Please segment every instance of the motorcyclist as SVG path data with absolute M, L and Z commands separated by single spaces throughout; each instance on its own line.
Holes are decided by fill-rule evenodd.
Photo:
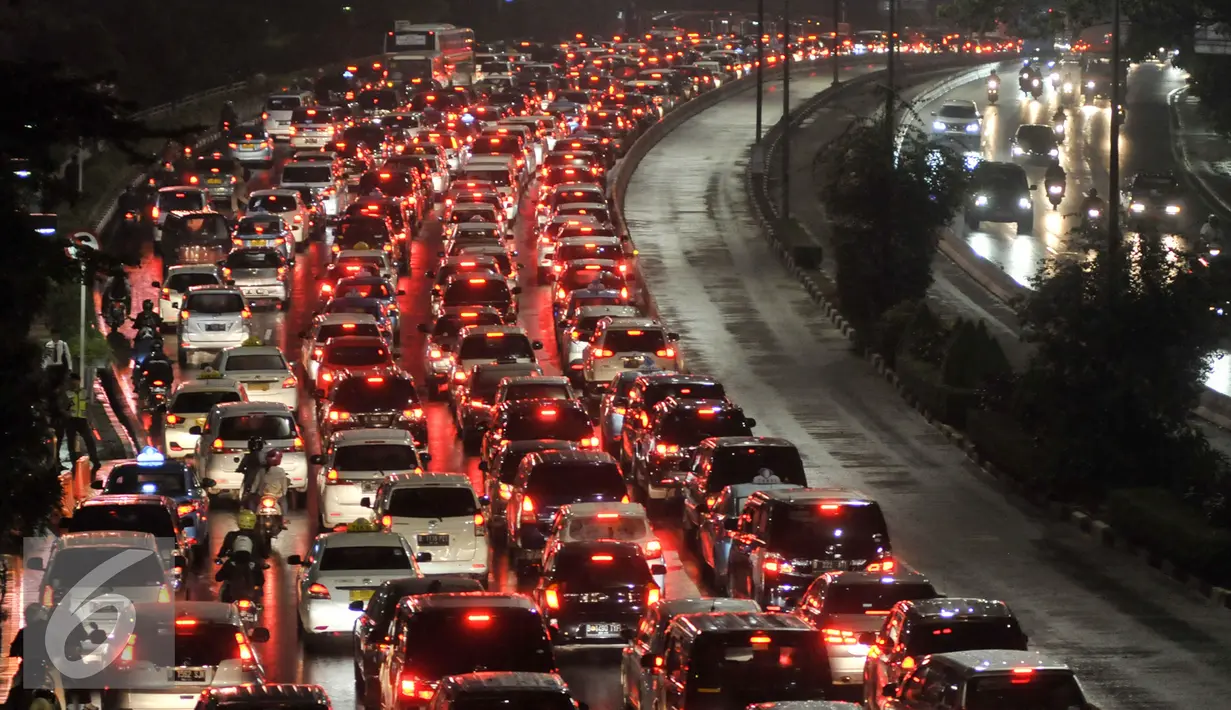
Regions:
M 109 303 L 118 302 L 123 304 L 124 317 L 128 318 L 131 313 L 132 293 L 126 274 L 123 269 L 117 268 L 109 279 L 104 289 Z
M 1050 195 L 1050 187 L 1054 185 L 1059 185 L 1063 191 L 1066 181 L 1066 171 L 1057 163 L 1053 163 L 1047 168 L 1044 179 L 1044 183 Z
M 1087 220 L 1091 219 L 1090 210 L 1098 210 L 1100 215 L 1105 214 L 1105 203 L 1099 195 L 1096 188 L 1091 188 L 1087 193 L 1081 204 L 1080 211 L 1083 220 Z
M 1067 114 L 1061 106 L 1053 115 L 1052 120 L 1054 126 L 1059 126 L 1063 127 L 1067 119 Z
M 156 379 L 163 379 L 169 391 L 171 385 L 170 378 L 173 373 L 173 363 L 163 350 L 159 341 L 140 362 L 140 368 L 138 372 L 138 380 L 143 389 L 149 381 Z
M 135 329 L 139 331 L 147 327 L 153 329 L 155 333 L 159 333 L 162 325 L 161 317 L 158 312 L 154 310 L 154 302 L 150 299 L 145 299 L 142 303 L 142 309 L 133 320 Z
M 988 89 L 994 90 L 999 88 L 1000 78 L 997 73 L 995 69 L 992 69 L 989 76 L 988 83 Z
M 251 489 L 252 484 L 258 476 L 265 463 L 263 453 L 266 443 L 265 439 L 259 436 L 254 436 L 249 439 L 248 446 L 248 451 L 244 456 L 236 470 L 244 476 L 241 486 L 241 494 Z
M 276 449 L 267 452 L 265 459 L 265 466 L 252 481 L 252 486 L 248 491 L 252 496 L 254 500 L 259 500 L 259 496 L 268 495 L 276 496 L 279 500 L 279 504 L 285 510 L 284 500 L 287 489 L 288 479 L 286 472 L 280 465 L 282 461 L 282 452 Z
M 1207 221 L 1200 230 L 1200 236 L 1207 246 L 1220 246 L 1223 241 L 1223 230 L 1220 218 L 1216 215 L 1210 214 Z
M 227 533 L 220 547 L 216 562 L 223 564 L 215 576 L 215 581 L 221 582 L 229 580 L 232 585 L 260 590 L 264 583 L 264 559 L 268 556 L 269 552 L 260 536 L 255 532 L 256 516 L 251 510 L 241 509 L 237 514 L 238 529 Z M 234 596 L 234 592 L 229 590 L 228 596 Z M 226 603 L 235 599 L 221 599 Z

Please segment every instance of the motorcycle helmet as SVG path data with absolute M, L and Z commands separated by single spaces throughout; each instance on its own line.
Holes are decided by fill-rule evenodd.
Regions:
M 282 460 L 282 455 L 281 451 L 275 449 L 270 451 L 266 455 L 266 462 L 268 466 L 276 466 L 281 464 Z
M 266 442 L 261 436 L 254 436 L 249 439 L 248 446 L 248 450 L 253 453 L 261 451 L 266 446 Z
M 148 313 L 153 311 L 154 305 L 152 299 L 144 299 L 142 305 L 142 311 Z
M 1096 198 L 1099 196 L 1096 188 L 1091 188 L 1087 194 L 1089 198 Z
M 252 510 L 242 509 L 237 513 L 237 521 L 239 529 L 244 530 L 250 530 L 254 528 L 256 523 L 256 515 Z

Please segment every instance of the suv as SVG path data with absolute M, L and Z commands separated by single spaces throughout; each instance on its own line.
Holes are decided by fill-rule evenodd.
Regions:
M 309 92 L 296 91 L 270 95 L 266 100 L 261 117 L 264 122 L 264 128 L 271 137 L 277 140 L 289 140 L 293 134 L 291 129 L 292 121 L 296 109 L 314 105 L 314 100 Z
M 409 433 L 421 454 L 426 453 L 428 445 L 428 430 L 427 419 L 412 376 L 391 366 L 373 371 L 340 376 L 324 400 L 319 428 L 322 436 L 330 436 L 339 431 L 357 428 L 389 428 L 405 430 Z M 335 338 L 331 344 L 348 338 Z
M 317 483 L 319 512 L 322 529 L 328 530 L 343 526 L 357 519 L 371 517 L 370 507 L 362 505 L 363 501 L 376 492 L 386 476 L 398 473 L 420 471 L 430 458 L 429 454 L 419 454 L 409 433 L 396 429 L 353 429 L 339 432 L 330 437 L 324 454 L 311 456 L 310 463 L 318 465 Z
M 693 459 L 685 465 L 688 475 L 683 488 L 684 509 L 683 527 L 686 532 L 695 531 L 710 510 L 710 501 L 727 486 L 752 483 L 761 470 L 767 469 L 778 478 L 778 483 L 807 487 L 808 483 L 801 456 L 794 444 L 786 439 L 771 437 L 749 436 L 745 437 L 716 437 L 702 441 Z
M 1026 651 L 1028 639 L 1011 610 L 1005 602 L 973 598 L 940 599 L 901 601 L 895 604 L 879 633 L 861 635 L 859 641 L 872 647 L 868 653 L 863 674 L 863 696 L 868 707 L 880 707 L 887 686 L 896 686 L 930 654 L 949 653 L 960 651 L 995 650 Z
M 157 243 L 163 239 L 162 228 L 170 212 L 197 211 L 208 211 L 212 209 L 210 201 L 205 190 L 199 187 L 184 185 L 159 188 L 154 204 L 151 208 L 151 216 L 154 222 L 154 239 Z
M 297 248 L 306 243 L 311 227 L 311 213 L 299 190 L 288 188 L 276 188 L 253 191 L 250 195 L 246 215 L 263 212 L 280 216 L 290 228 Z
M 300 504 L 306 499 L 307 481 L 307 460 L 304 450 L 304 443 L 293 412 L 285 405 L 266 402 L 244 402 L 215 405 L 207 417 L 204 425 L 192 427 L 189 432 L 199 436 L 196 448 L 196 464 L 199 475 L 213 479 L 220 490 L 237 494 L 242 484 L 242 475 L 237 470 L 252 436 L 265 438 L 268 449 L 277 449 L 283 452 L 282 468 L 286 471 L 290 489 L 298 494 Z
M 823 633 L 829 656 L 834 686 L 861 686 L 868 647 L 860 642 L 865 635 L 879 631 L 886 617 L 898 601 L 933 599 L 943 597 L 925 576 L 914 571 L 900 570 L 891 576 L 863 571 L 828 572 L 817 578 L 802 597 L 794 613 Z
M 534 352 L 543 348 L 541 341 L 531 340 L 524 328 L 514 325 L 468 326 L 459 331 L 457 341 L 458 345 L 452 364 L 452 372 L 450 379 L 454 386 L 453 396 L 455 404 L 458 393 L 455 386 L 468 380 L 472 368 L 476 365 L 503 362 L 534 364 L 538 360 Z
M 559 675 L 551 673 L 507 672 L 476 672 L 446 678 L 437 689 L 428 710 L 474 710 L 478 708 L 495 707 L 535 708 L 539 710 L 575 710 L 580 706 L 572 697 L 568 687 Z
M 861 570 L 887 574 L 895 571 L 897 564 L 892 558 L 887 526 L 879 506 L 875 501 L 857 491 L 837 488 L 776 488 L 752 493 L 746 501 L 740 518 L 727 521 L 727 528 L 735 533 L 727 565 L 727 590 L 732 595 L 752 598 L 771 610 L 791 608 L 814 578 L 829 570 Z
M 228 348 L 240 346 L 251 336 L 251 310 L 241 290 L 237 287 L 217 286 L 191 287 L 181 302 L 181 308 L 179 316 L 177 359 L 181 367 L 187 366 L 190 355 L 200 352 L 216 353 Z
M 282 188 L 293 189 L 307 188 L 311 190 L 312 194 L 320 199 L 325 209 L 325 216 L 336 216 L 347 201 L 347 188 L 344 177 L 338 164 L 322 161 L 309 161 L 298 160 L 289 162 L 284 165 L 279 184 Z
M 292 149 L 322 149 L 334 142 L 334 136 L 340 127 L 336 125 L 336 119 L 333 108 L 312 106 L 296 108 L 292 112 L 289 133 L 289 141 Z
M 133 682 L 118 686 L 111 698 L 117 707 L 135 708 L 152 707 L 176 707 L 183 697 L 195 698 L 212 687 L 232 686 L 265 682 L 265 672 L 252 646 L 269 640 L 269 629 L 247 627 L 241 619 L 239 610 L 232 604 L 204 601 L 176 601 L 172 613 L 167 613 L 164 606 L 145 603 L 134 605 L 136 624 L 129 641 L 130 651 L 120 662 L 126 679 Z M 157 652 L 174 648 L 174 658 L 169 658 Z
M 662 594 L 661 587 L 653 581 L 652 576 L 666 576 L 666 567 L 661 563 L 648 566 L 641 547 L 637 543 L 612 540 L 599 540 L 567 543 L 548 550 L 544 558 L 542 573 L 533 595 L 548 624 L 555 645 L 600 644 L 624 645 L 623 638 L 633 632 L 646 608 L 658 602 Z
M 560 331 L 563 337 L 559 337 L 561 362 L 568 364 L 581 359 L 600 322 L 607 318 L 635 318 L 640 316 L 638 309 L 630 305 L 600 305 L 596 306 L 583 306 L 572 317 L 560 322 Z
M 502 383 L 511 378 L 528 379 L 542 375 L 542 369 L 535 363 L 520 363 L 512 358 L 503 358 L 494 363 L 481 364 L 473 366 L 466 380 L 457 384 L 454 389 L 454 403 L 455 424 L 464 447 L 470 449 L 477 447 L 482 434 L 490 425 L 493 413 L 498 410 L 497 397 Z
M 163 280 L 152 282 L 153 287 L 160 290 L 158 302 L 158 311 L 163 324 L 163 330 L 173 329 L 178 319 L 181 303 L 186 293 L 190 288 L 198 286 L 224 286 L 224 281 L 220 268 L 215 264 L 170 265 Z
M 1033 230 L 1034 216 L 1031 192 L 1037 189 L 1037 185 L 1029 184 L 1024 168 L 1012 163 L 982 161 L 973 170 L 969 202 L 965 211 L 965 223 L 969 230 L 977 230 L 981 221 L 1008 222 L 1016 223 L 1018 234 L 1031 234 Z
M 710 438 L 751 437 L 756 420 L 745 415 L 742 409 L 728 400 L 682 399 L 668 398 L 655 406 L 638 430 L 638 438 L 631 443 L 632 463 L 629 473 L 630 481 L 644 492 L 646 499 L 651 501 L 681 496 L 691 458 L 702 442 Z
M 281 710 L 332 710 L 332 705 L 328 696 L 320 685 L 280 683 L 282 684 L 268 683 L 264 684 L 249 684 L 221 687 L 210 687 L 202 691 L 193 710 L 266 710 L 271 707 Z
M 539 439 L 500 443 L 496 448 L 489 463 L 480 460 L 478 467 L 483 474 L 485 493 L 489 500 L 487 511 L 489 528 L 503 527 L 506 523 L 507 503 L 513 496 L 513 486 L 522 460 L 531 453 L 543 451 L 577 450 L 576 442 L 560 440 Z
M 380 696 L 378 707 L 388 710 L 407 710 L 427 707 L 444 678 L 481 668 L 495 672 L 505 671 L 555 673 L 557 665 L 542 617 L 529 599 L 519 594 L 472 593 L 412 595 L 399 602 L 391 627 L 392 646 L 383 659 L 377 677 Z
M 894 710 L 962 710 L 966 708 L 1063 708 L 1073 710 L 1094 710 L 1094 706 L 1089 704 L 1073 671 L 1068 665 L 1035 652 L 991 650 L 933 654 L 921 660 L 917 668 L 899 682 L 882 689 L 889 698 L 884 707 Z
M 1033 164 L 1059 163 L 1059 145 L 1054 131 L 1051 126 L 1040 124 L 1023 124 L 1018 126 L 1017 130 L 1010 143 L 1011 153 L 1014 159 Z
M 387 475 L 374 495 L 363 500 L 374 512 L 377 523 L 382 530 L 396 533 L 405 538 L 417 555 L 424 574 L 465 576 L 476 579 L 486 587 L 488 574 L 488 547 L 485 518 L 481 511 L 487 500 L 475 493 L 466 474 L 450 473 L 418 473 Z
M 613 318 L 602 320 L 597 324 L 589 345 L 582 353 L 582 370 L 587 394 L 600 395 L 618 371 L 624 369 L 622 359 L 627 356 L 641 354 L 653 356 L 657 366 L 666 369 L 677 369 L 679 365 L 676 348 L 671 344 L 679 340 L 678 334 L 666 331 L 665 327 L 658 321 L 646 318 Z

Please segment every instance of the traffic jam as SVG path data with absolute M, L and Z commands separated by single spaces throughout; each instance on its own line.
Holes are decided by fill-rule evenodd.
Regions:
M 894 554 L 891 526 L 875 500 L 855 489 L 824 487 L 789 440 L 767 435 L 716 378 L 689 369 L 674 324 L 661 323 L 638 276 L 637 249 L 610 196 L 615 170 L 637 139 L 684 103 L 755 70 L 757 38 L 654 32 L 643 37 L 479 46 L 466 28 L 401 24 L 387 37 L 385 58 L 270 95 L 259 119 L 231 124 L 222 140 L 157 178 L 143 263 L 127 275 L 156 325 L 134 333 L 135 364 L 122 375 L 149 434 L 135 459 L 105 462 L 43 557 L 25 560 L 26 574 L 42 576 L 26 627 L 70 601 L 90 566 L 137 548 L 149 554 L 116 582 L 138 608 L 175 602 L 122 635 L 118 612 L 96 611 L 84 645 L 117 649 L 114 663 L 134 675 L 163 681 L 93 691 L 90 702 L 105 709 L 361 706 L 384 709 L 529 707 L 670 710 L 798 703 L 800 708 L 1024 708 L 1055 710 L 1090 707 L 1071 667 L 1032 650 L 1008 603 L 940 589 Z M 795 62 L 829 54 L 815 37 L 792 42 Z M 174 658 L 158 652 L 157 637 L 174 638 Z M 75 694 L 48 680 L 63 708 Z M 772 39 L 767 57 L 783 62 L 781 44 Z

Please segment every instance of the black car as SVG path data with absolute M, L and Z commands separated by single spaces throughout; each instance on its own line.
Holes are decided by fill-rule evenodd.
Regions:
M 330 410 L 348 412 L 347 418 L 327 419 L 321 423 L 322 438 L 340 430 L 362 428 L 396 428 L 408 431 L 415 441 L 416 447 L 422 451 L 427 450 L 428 430 L 427 420 L 412 377 L 404 372 L 386 370 L 378 375 L 367 373 L 346 375 L 334 385 L 329 395 Z
M 1059 144 L 1053 128 L 1049 126 L 1040 124 L 1021 124 L 1011 141 L 1011 152 L 1014 159 L 1033 164 L 1046 164 L 1059 162 Z
M 631 470 L 628 475 L 634 486 L 642 490 L 648 500 L 663 498 L 678 493 L 687 475 L 685 469 L 704 440 L 717 437 L 751 437 L 756 420 L 745 415 L 741 408 L 724 399 L 713 400 L 670 397 L 656 405 L 649 415 L 649 426 L 639 432 L 639 440 L 635 442 Z
M 455 422 L 463 445 L 468 448 L 477 443 L 477 439 L 490 424 L 495 408 L 495 399 L 500 383 L 504 378 L 543 374 L 542 368 L 535 363 L 519 363 L 514 357 L 492 363 L 474 365 L 465 383 L 459 386 L 455 401 Z
M 491 464 L 481 461 L 478 466 L 484 477 L 484 489 L 489 499 L 487 521 L 490 528 L 505 525 L 507 504 L 513 494 L 513 486 L 522 460 L 531 453 L 548 451 L 569 450 L 577 450 L 577 443 L 571 441 L 546 439 L 509 442 L 502 443 L 492 456 Z
M 1018 234 L 1032 234 L 1034 219 L 1033 203 L 1031 193 L 1038 186 L 1029 184 L 1024 168 L 1012 163 L 984 161 L 978 164 L 972 174 L 970 197 L 965 212 L 965 222 L 969 230 L 977 230 L 981 221 L 1016 223 Z
M 244 685 L 207 687 L 198 697 L 194 710 L 269 710 L 274 707 L 280 710 L 332 710 L 330 699 L 324 689 L 319 685 L 280 683 L 248 683 Z
M 553 644 L 560 645 L 586 644 L 622 644 L 624 636 L 635 631 L 646 608 L 658 602 L 661 592 L 651 577 L 666 574 L 665 565 L 649 566 L 640 547 L 637 543 L 604 540 L 566 543 L 550 551 L 544 559 L 542 574 L 534 593 L 535 600 L 546 620 Z
M 1166 228 L 1174 228 L 1181 225 L 1184 213 L 1183 196 L 1181 187 L 1175 176 L 1170 173 L 1137 173 L 1129 183 L 1121 202 L 1127 212 L 1127 222 L 1130 228 L 1140 229 L 1148 225 Z

